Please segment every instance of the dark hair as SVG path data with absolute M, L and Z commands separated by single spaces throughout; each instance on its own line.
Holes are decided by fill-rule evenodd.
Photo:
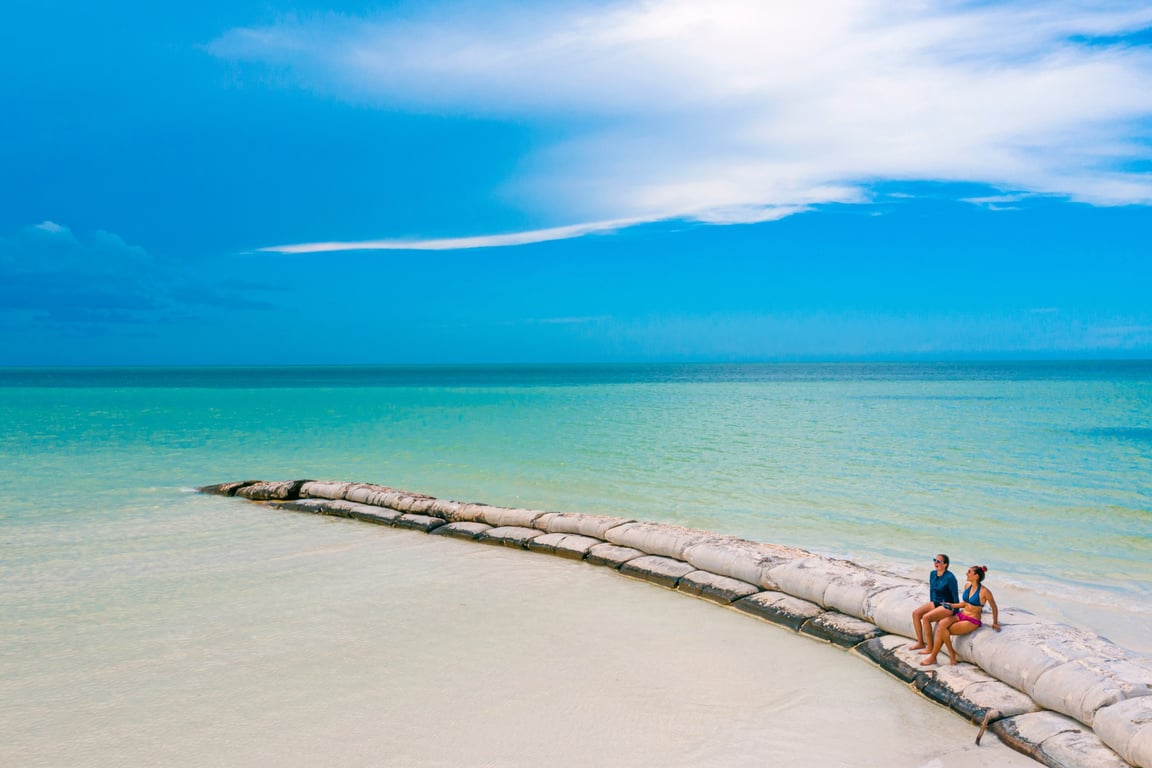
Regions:
M 987 566 L 980 565 L 976 565 L 971 567 L 975 572 L 977 579 L 978 584 L 983 581 L 988 570 Z
M 943 562 L 946 567 L 950 565 L 950 559 L 947 554 L 939 553 L 938 556 Z

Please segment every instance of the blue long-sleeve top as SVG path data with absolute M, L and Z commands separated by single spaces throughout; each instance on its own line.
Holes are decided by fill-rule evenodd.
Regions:
M 930 601 L 935 605 L 939 606 L 944 602 L 954 603 L 958 601 L 958 584 L 955 575 L 950 571 L 946 570 L 943 574 L 938 576 L 934 569 L 930 574 Z

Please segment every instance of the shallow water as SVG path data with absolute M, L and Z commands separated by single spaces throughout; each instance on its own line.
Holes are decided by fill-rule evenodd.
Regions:
M 991 738 L 973 748 L 975 727 L 910 692 L 860 658 L 736 613 L 582 563 L 344 521 L 273 511 L 235 500 L 191 496 L 126 526 L 81 522 L 71 528 L 80 557 L 25 563 L 21 570 L 39 599 L 24 602 L 19 589 L 5 592 L 4 610 L 26 609 L 0 659 L 0 763 L 27 766 L 182 765 L 647 766 L 860 765 L 862 745 L 873 765 L 1029 765 Z
M 661 520 L 801 547 L 926 579 L 932 553 L 947 551 L 955 564 L 986 563 L 999 601 L 1090 628 L 1137 650 L 1152 652 L 1146 629 L 1152 621 L 1152 364 L 710 366 L 38 371 L 0 371 L 0 622 L 0 764 L 250 764 L 263 754 L 314 765 L 322 752 L 349 766 L 394 753 L 397 764 L 486 764 L 465 759 L 469 744 L 482 744 L 487 765 L 515 764 L 533 749 L 554 762 L 572 749 L 598 758 L 627 741 L 630 765 L 653 753 L 669 764 L 740 765 L 740 753 L 780 756 L 840 701 L 839 717 L 885 730 L 884 742 L 917 744 L 874 764 L 917 765 L 932 758 L 987 760 L 952 749 L 969 742 L 971 728 L 855 659 L 735 614 L 578 564 L 286 513 L 185 492 L 191 486 L 242 478 L 326 478 L 377 482 L 454 499 Z M 859 765 L 843 738 L 805 738 L 829 750 L 821 764 Z M 665 682 L 671 669 L 693 682 L 686 690 Z M 449 723 L 466 733 L 454 741 L 435 735 Z M 953 731 L 944 743 L 933 740 L 937 718 Z M 845 681 L 832 705 L 823 697 Z

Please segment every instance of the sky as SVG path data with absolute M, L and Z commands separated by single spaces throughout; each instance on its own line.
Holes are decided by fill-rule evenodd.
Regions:
M 1152 6 L 1145 1 L 829 0 L 645 0 L 350 2 L 211 0 L 190 4 L 9 0 L 0 29 L 0 366 L 1152 358 Z

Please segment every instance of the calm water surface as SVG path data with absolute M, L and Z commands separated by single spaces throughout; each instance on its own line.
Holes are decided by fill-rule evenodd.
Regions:
M 285 607 L 281 591 L 310 582 L 298 538 L 269 555 L 267 512 L 242 503 L 186 493 L 192 486 L 243 478 L 322 478 L 377 482 L 454 499 L 661 520 L 815 550 L 910 575 L 926 575 L 933 552 L 945 551 L 959 564 L 984 563 L 1001 601 L 1091 628 L 1137 650 L 1152 652 L 1145 630 L 1152 619 L 1152 363 L 999 363 L 989 364 L 732 365 L 0 370 L 0 616 L 6 631 L 0 682 L 9 694 L 35 689 L 64 669 L 99 693 L 104 679 L 131 680 L 131 666 L 204 647 L 203 628 L 171 627 L 171 621 L 236 600 L 240 613 L 211 618 L 236 654 L 235 617 L 255 612 L 271 623 Z M 251 560 L 276 556 L 298 565 L 281 578 L 251 571 Z M 330 522 L 289 516 L 299 536 Z M 140 623 L 140 605 L 153 606 L 164 622 Z M 110 647 L 106 631 L 123 624 L 126 644 Z M 284 642 L 314 642 L 309 630 Z M 51 734 L 48 704 L 40 721 Z

